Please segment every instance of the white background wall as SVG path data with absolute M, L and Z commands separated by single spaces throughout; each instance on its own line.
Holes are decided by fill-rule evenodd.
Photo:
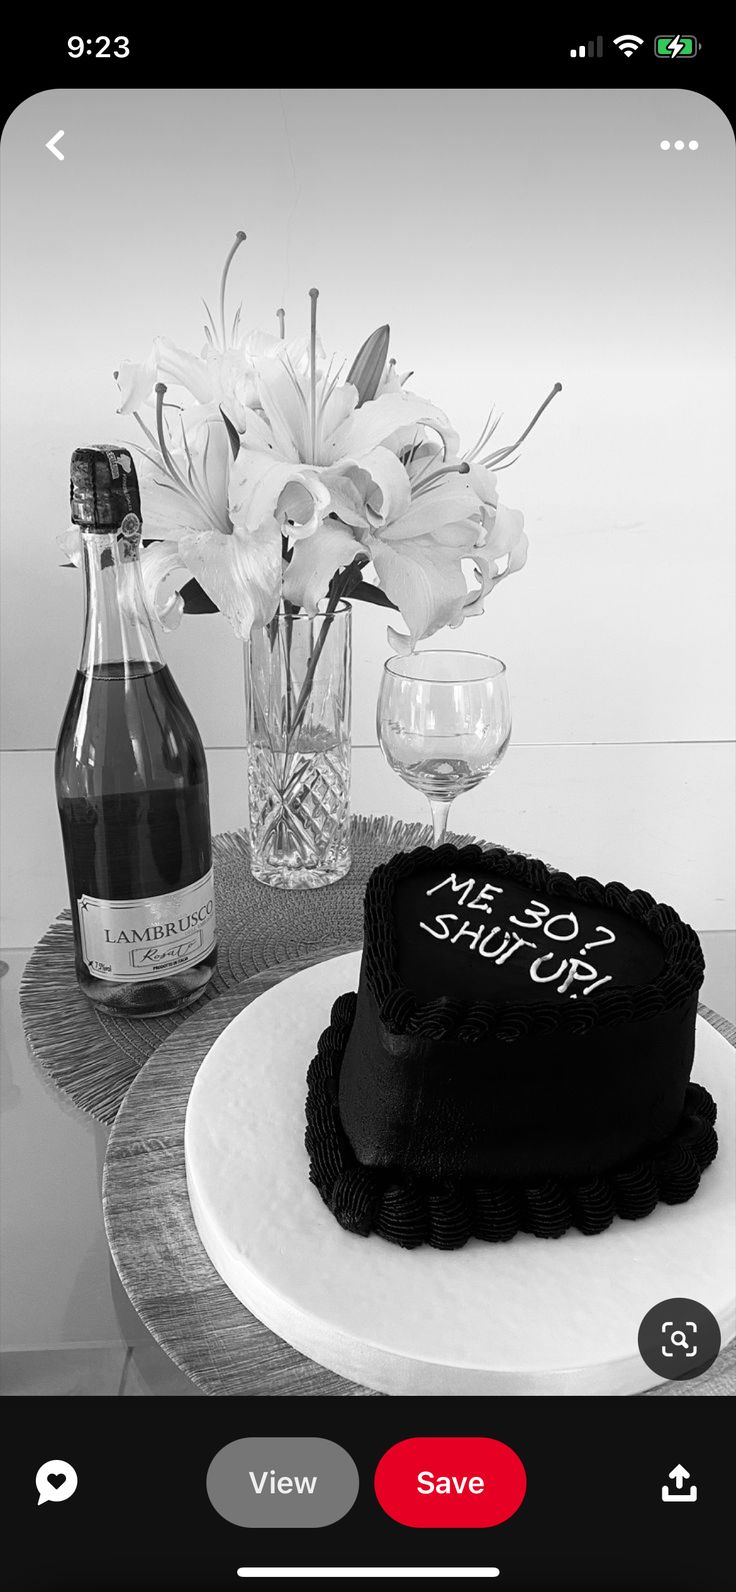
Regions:
M 439 640 L 501 655 L 507 662 L 515 714 L 514 748 L 569 747 L 624 743 L 722 743 L 733 735 L 733 136 L 720 110 L 690 92 L 370 91 L 43 92 L 18 108 L 3 137 L 3 267 L 2 746 L 27 751 L 52 748 L 74 671 L 81 632 L 80 579 L 61 565 L 54 537 L 67 526 L 68 462 L 73 446 L 95 439 L 134 440 L 134 422 L 118 418 L 112 372 L 123 358 L 142 358 L 159 332 L 198 352 L 202 339 L 201 295 L 215 301 L 221 263 L 238 226 L 249 234 L 233 271 L 233 306 L 244 295 L 243 323 L 276 329 L 275 308 L 285 303 L 289 333 L 307 330 L 309 286 L 319 285 L 322 341 L 351 357 L 370 329 L 388 319 L 399 367 L 415 369 L 411 387 L 444 407 L 469 445 L 493 400 L 506 412 L 501 438 L 512 439 L 556 379 L 565 385 L 514 468 L 501 477 L 506 500 L 524 510 L 531 545 L 528 566 L 490 597 L 485 615 Z M 238 748 L 244 740 L 240 646 L 221 617 L 188 619 L 163 648 L 210 748 Z M 385 645 L 385 613 L 356 605 L 354 743 L 375 746 L 375 701 Z M 713 772 L 699 777 L 690 812 L 659 762 L 657 805 L 677 804 L 683 833 L 709 825 L 712 867 L 720 868 L 729 803 L 713 832 L 708 793 L 728 775 L 718 752 Z M 698 139 L 699 151 L 661 152 L 660 139 Z M 63 126 L 63 164 L 43 146 Z M 552 759 L 535 763 L 537 784 L 553 781 Z M 552 783 L 544 800 L 560 806 Z

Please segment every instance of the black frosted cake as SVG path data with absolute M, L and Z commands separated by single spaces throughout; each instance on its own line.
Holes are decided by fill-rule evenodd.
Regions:
M 365 934 L 359 989 L 338 998 L 308 1074 L 307 1135 L 311 1179 L 341 1226 L 362 1236 L 372 1232 L 403 1246 L 461 1247 L 470 1237 L 503 1242 L 520 1231 L 557 1238 L 572 1227 L 595 1235 L 618 1217 L 634 1219 L 648 1215 L 660 1200 L 672 1204 L 690 1199 L 717 1150 L 714 1101 L 703 1087 L 690 1082 L 703 958 L 697 935 L 674 911 L 643 891 L 555 872 L 541 862 L 499 849 L 445 846 L 398 855 L 370 876 L 365 899 Z

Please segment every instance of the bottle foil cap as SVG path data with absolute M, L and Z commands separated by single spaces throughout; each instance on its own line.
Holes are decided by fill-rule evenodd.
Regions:
M 108 531 L 118 528 L 127 514 L 134 514 L 141 519 L 140 494 L 136 470 L 131 453 L 126 448 L 111 444 L 99 444 L 75 449 L 72 455 L 70 471 L 71 520 L 93 530 Z

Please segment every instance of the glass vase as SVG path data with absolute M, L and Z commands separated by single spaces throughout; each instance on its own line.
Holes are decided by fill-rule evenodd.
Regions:
M 343 601 L 314 616 L 280 610 L 268 626 L 252 631 L 245 653 L 251 867 L 254 878 L 265 884 L 282 889 L 317 888 L 337 882 L 350 868 L 350 818 L 351 608 Z

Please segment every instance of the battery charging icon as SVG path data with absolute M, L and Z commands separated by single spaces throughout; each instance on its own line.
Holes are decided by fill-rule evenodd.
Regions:
M 677 59 L 681 58 L 694 57 L 698 50 L 698 42 L 695 36 L 691 35 L 676 34 L 657 36 L 654 43 L 655 55 L 660 58 Z

